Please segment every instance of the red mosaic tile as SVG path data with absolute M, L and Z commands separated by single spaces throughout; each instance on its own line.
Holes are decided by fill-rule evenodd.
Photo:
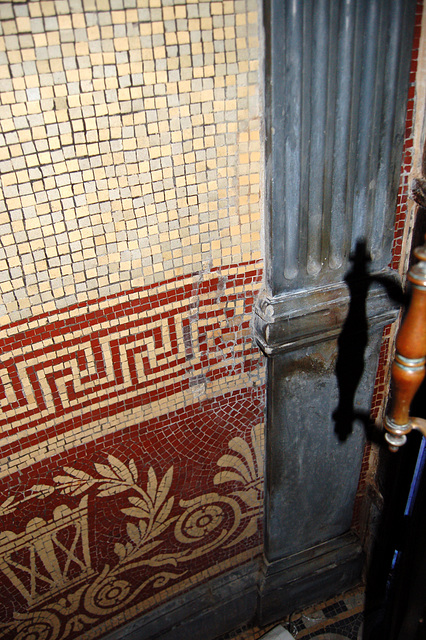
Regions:
M 3 410 L 0 456 L 10 464 L 0 480 L 2 527 L 0 538 L 0 571 L 3 589 L 0 604 L 6 625 L 1 637 L 10 640 L 35 624 L 34 615 L 49 618 L 59 637 L 80 638 L 85 632 L 120 613 L 122 623 L 198 582 L 260 554 L 262 523 L 264 390 L 261 357 L 249 330 L 253 301 L 261 281 L 261 271 L 252 263 L 207 274 L 201 286 L 188 279 L 161 284 L 14 324 L 12 334 L 2 339 L 0 399 Z

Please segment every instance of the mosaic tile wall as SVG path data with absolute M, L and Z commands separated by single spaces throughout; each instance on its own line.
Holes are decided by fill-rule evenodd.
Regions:
M 254 300 L 261 283 L 259 186 L 262 172 L 260 166 L 257 2 L 253 0 L 194 1 L 186 0 L 1 0 L 0 5 L 0 445 L 0 639 L 95 639 L 201 582 L 260 554 L 262 512 L 264 372 L 258 349 L 253 344 L 250 324 Z
M 0 3 L 0 327 L 0 639 L 96 639 L 175 595 L 260 553 L 262 512 L 264 371 L 258 349 L 252 343 L 250 324 L 254 299 L 261 282 L 259 181 L 258 42 L 257 2 L 252 0 L 199 1 L 171 0 L 18 0 Z
M 139 286 L 202 270 L 259 259 L 259 132 L 257 86 L 258 55 L 256 2 L 249 0 L 177 3 L 165 0 L 37 0 L 1 4 L 1 41 L 0 45 L 2 214 L 0 267 L 3 323 Z

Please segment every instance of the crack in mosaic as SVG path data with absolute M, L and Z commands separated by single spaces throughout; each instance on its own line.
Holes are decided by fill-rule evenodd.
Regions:
M 53 315 L 37 327 L 34 320 L 12 336 L 1 340 L 0 373 L 0 401 L 3 416 L 1 420 L 0 456 L 6 457 L 19 446 L 21 459 L 26 448 L 63 433 L 66 441 L 67 435 L 82 424 L 96 423 L 104 414 L 111 418 L 133 408 L 140 413 L 133 418 L 143 420 L 172 408 L 181 402 L 186 403 L 216 393 L 225 383 L 241 385 L 250 374 L 255 379 L 259 366 L 259 355 L 252 343 L 250 321 L 254 299 L 253 285 L 259 280 L 260 272 L 249 265 L 222 270 L 204 275 L 202 282 L 197 283 L 195 297 L 193 279 L 184 279 L 180 285 L 166 290 L 164 285 L 118 297 L 95 311 L 70 315 L 69 311 Z M 185 326 L 189 337 L 186 344 L 183 339 Z M 167 401 L 159 399 L 166 393 Z

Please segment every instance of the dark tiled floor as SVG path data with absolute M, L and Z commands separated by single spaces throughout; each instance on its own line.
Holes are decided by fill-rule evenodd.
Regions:
M 313 638 L 319 639 L 324 638 L 324 634 L 328 637 L 329 634 L 333 640 L 341 639 L 342 640 L 358 640 L 360 629 L 362 622 L 362 613 L 358 613 L 343 620 L 339 620 L 331 624 L 327 624 L 322 628 L 306 635 L 296 634 L 295 638 L 303 638 L 306 640 Z
M 364 588 L 359 588 L 345 594 L 286 617 L 280 622 L 261 629 L 257 627 L 244 628 L 221 638 L 220 640 L 259 640 L 269 631 L 279 624 L 289 631 L 296 640 L 309 640 L 313 639 L 320 640 L 360 640 L 362 631 L 364 596 Z

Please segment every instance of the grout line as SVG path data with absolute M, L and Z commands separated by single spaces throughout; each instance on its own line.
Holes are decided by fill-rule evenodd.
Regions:
M 340 614 L 339 615 L 329 619 L 325 618 L 320 621 L 316 624 L 302 630 L 296 634 L 297 640 L 301 639 L 318 630 L 325 629 L 329 626 L 336 623 L 346 619 L 361 612 L 365 609 L 363 605 L 359 605 L 354 608 Z

